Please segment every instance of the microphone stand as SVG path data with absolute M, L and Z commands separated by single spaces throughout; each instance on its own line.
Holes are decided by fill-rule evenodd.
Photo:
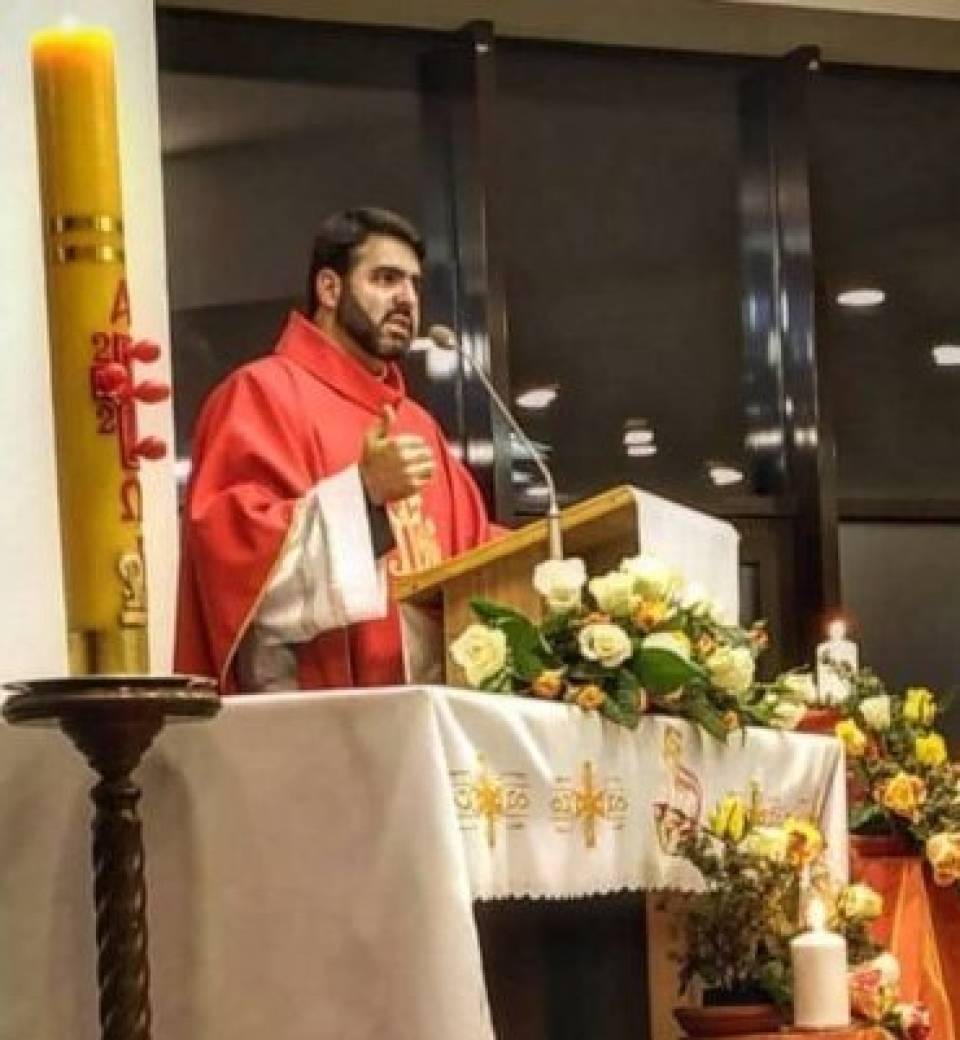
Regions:
M 514 417 L 482 367 L 456 338 L 451 330 L 438 325 L 430 329 L 429 338 L 441 348 L 456 350 L 464 360 L 468 361 L 500 413 L 531 457 L 544 480 L 548 493 L 548 508 L 546 516 L 548 531 L 549 554 L 551 559 L 560 560 L 564 559 L 561 518 L 554 481 L 550 472 L 531 441 Z

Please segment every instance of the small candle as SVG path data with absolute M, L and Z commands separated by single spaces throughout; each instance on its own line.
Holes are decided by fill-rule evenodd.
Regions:
M 794 999 L 794 1024 L 800 1028 L 838 1028 L 850 1025 L 850 1005 L 847 975 L 848 970 L 846 941 L 843 936 L 825 929 L 825 911 L 822 901 L 815 897 L 811 902 L 808 913 L 811 930 L 799 935 L 790 942 Z
M 849 695 L 850 691 L 848 679 L 844 676 L 845 666 L 855 673 L 858 667 L 858 649 L 856 643 L 847 638 L 846 625 L 842 619 L 831 621 L 827 628 L 827 640 L 819 644 L 816 651 L 816 681 L 819 703 L 833 704 L 842 703 Z

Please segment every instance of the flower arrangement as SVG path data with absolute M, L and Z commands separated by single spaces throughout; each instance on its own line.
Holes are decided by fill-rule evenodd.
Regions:
M 893 955 L 882 951 L 869 937 L 870 924 L 883 913 L 882 897 L 865 884 L 838 885 L 831 880 L 823 862 L 824 841 L 815 823 L 791 816 L 775 823 L 767 818 L 757 791 L 749 802 L 737 794 L 725 797 L 709 816 L 706 827 L 691 823 L 678 851 L 702 874 L 704 889 L 685 900 L 681 918 L 685 947 L 679 958 L 681 993 L 697 981 L 712 998 L 760 997 L 787 1009 L 792 1000 L 791 940 L 804 929 L 805 903 L 814 896 L 823 903 L 830 929 L 844 935 L 852 968 L 848 976 L 853 1012 L 907 1040 L 925 1040 L 930 1036 L 927 1012 L 922 1006 L 896 1003 L 899 967 Z
M 900 694 L 891 694 L 874 672 L 864 669 L 850 675 L 851 696 L 839 707 L 844 717 L 836 726 L 836 733 L 845 745 L 851 781 L 851 808 L 850 829 L 854 834 L 893 833 L 906 839 L 929 859 L 936 884 L 949 886 L 960 882 L 960 786 L 955 766 L 949 762 L 946 741 L 935 725 L 942 708 L 935 694 L 927 688 L 913 687 Z
M 756 659 L 768 641 L 762 622 L 744 630 L 726 619 L 700 588 L 685 588 L 679 575 L 653 556 L 643 554 L 623 560 L 617 570 L 589 579 L 581 559 L 550 560 L 536 567 L 532 581 L 545 606 L 544 617 L 538 622 L 509 607 L 485 599 L 472 600 L 471 607 L 478 620 L 455 639 L 449 652 L 472 688 L 572 703 L 633 728 L 643 713 L 654 710 L 689 718 L 723 741 L 729 732 L 748 724 L 792 729 L 803 715 L 811 681 L 808 675 L 790 673 L 769 684 L 755 681 Z

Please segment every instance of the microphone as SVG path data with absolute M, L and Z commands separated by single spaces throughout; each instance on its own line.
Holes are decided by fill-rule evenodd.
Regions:
M 555 486 L 552 475 L 529 438 L 518 423 L 481 366 L 458 340 L 452 329 L 442 325 L 432 325 L 428 331 L 427 336 L 435 346 L 445 350 L 457 352 L 473 369 L 500 413 L 531 457 L 543 478 L 548 494 L 548 510 L 546 515 L 550 558 L 557 560 L 563 559 L 563 548 L 561 522 Z

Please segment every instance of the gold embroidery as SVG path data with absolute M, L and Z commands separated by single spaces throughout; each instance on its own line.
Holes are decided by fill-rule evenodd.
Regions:
M 606 819 L 614 830 L 623 829 L 629 808 L 629 803 L 620 781 L 616 778 L 608 778 L 605 786 L 596 780 L 593 762 L 585 761 L 582 765 L 579 785 L 575 785 L 570 778 L 557 777 L 551 801 L 551 809 L 554 821 L 560 831 L 569 831 L 576 821 L 580 823 L 586 847 L 592 849 L 597 846 L 597 822 Z
M 669 774 L 668 786 L 663 798 L 653 803 L 655 827 L 661 849 L 666 855 L 677 855 L 682 840 L 698 823 L 702 813 L 703 794 L 701 782 L 695 773 L 683 765 L 684 735 L 682 730 L 668 723 L 665 727 L 663 739 L 663 761 Z
M 454 802 L 462 830 L 467 831 L 482 823 L 485 829 L 487 843 L 490 849 L 495 848 L 498 826 L 502 819 L 510 829 L 521 829 L 530 804 L 526 774 L 515 772 L 499 775 L 489 769 L 484 754 L 478 754 L 476 770 L 472 772 L 461 770 L 450 771 L 453 786 Z
M 418 493 L 405 499 L 387 504 L 387 513 L 394 535 L 396 546 L 396 556 L 389 561 L 389 570 L 392 575 L 399 576 L 418 572 L 440 564 L 442 557 L 435 521 L 431 518 L 424 516 L 422 495 Z

